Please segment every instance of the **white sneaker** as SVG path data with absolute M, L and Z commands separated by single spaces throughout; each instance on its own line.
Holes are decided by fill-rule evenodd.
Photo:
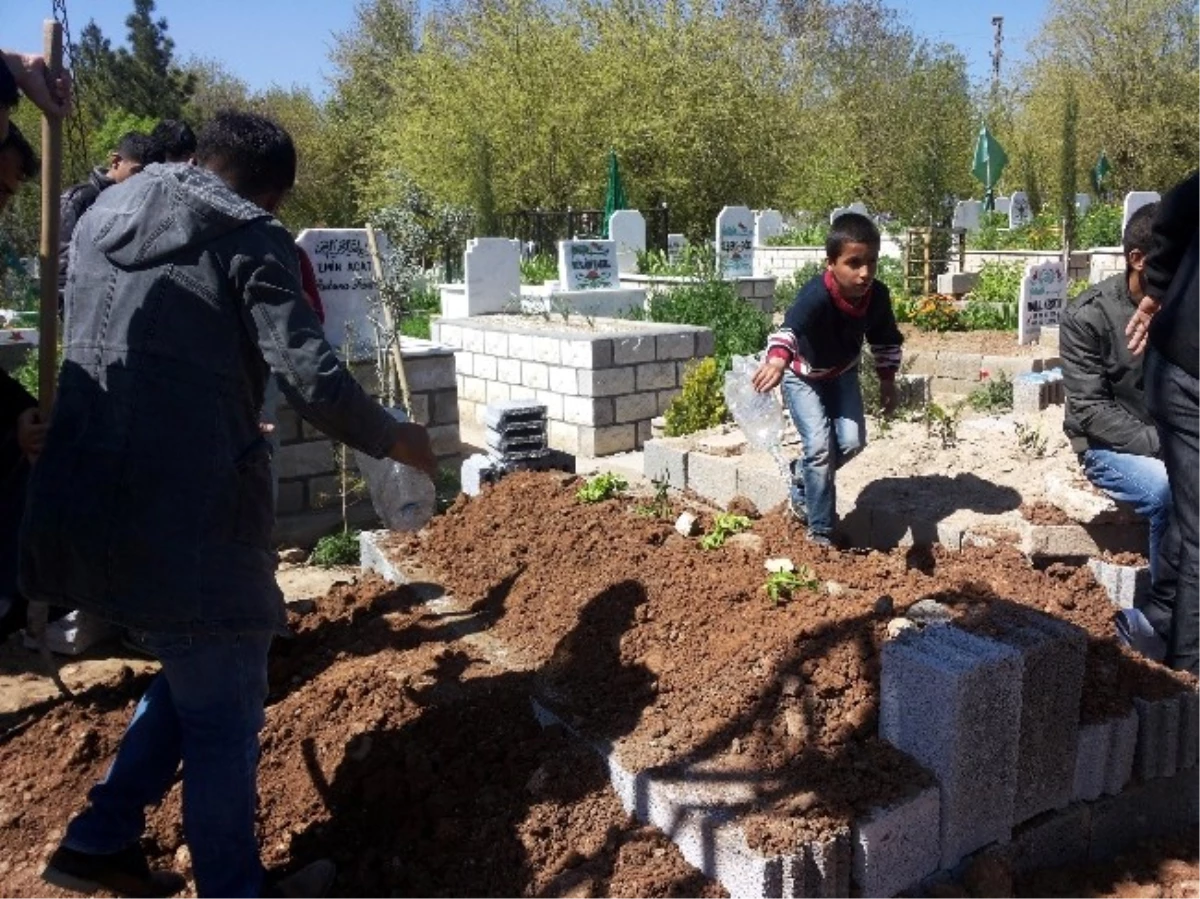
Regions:
M 117 635 L 118 629 L 102 619 L 76 610 L 47 625 L 45 636 L 46 645 L 49 651 L 56 654 L 73 656 L 81 654 L 97 644 Z M 38 650 L 38 643 L 27 629 L 23 638 L 25 648 Z

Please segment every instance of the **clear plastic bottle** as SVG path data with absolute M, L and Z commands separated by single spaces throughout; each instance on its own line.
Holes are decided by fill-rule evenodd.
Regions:
M 387 458 L 377 460 L 357 450 L 355 456 L 360 471 L 365 479 L 374 509 L 387 529 L 399 531 L 416 531 L 423 527 L 433 516 L 436 506 L 436 490 L 432 480 L 421 471 Z M 400 422 L 409 421 L 403 409 L 390 407 L 389 412 Z

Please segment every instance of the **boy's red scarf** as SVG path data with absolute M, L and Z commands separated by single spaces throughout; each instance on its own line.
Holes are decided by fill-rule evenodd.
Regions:
M 824 284 L 838 309 L 856 318 L 860 318 L 865 315 L 869 306 L 871 295 L 871 286 L 862 298 L 855 302 L 845 299 L 842 295 L 831 270 L 827 268 L 824 274 Z

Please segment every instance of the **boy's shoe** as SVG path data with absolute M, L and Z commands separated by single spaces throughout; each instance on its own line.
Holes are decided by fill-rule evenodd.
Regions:
M 117 635 L 118 629 L 106 621 L 91 614 L 75 610 L 47 624 L 45 634 L 46 647 L 52 653 L 71 656 L 80 655 L 92 647 Z M 37 642 L 27 631 L 24 637 L 24 644 L 26 648 L 35 650 L 39 648 Z
M 332 887 L 336 874 L 336 867 L 333 862 L 327 859 L 320 859 L 307 865 L 295 872 L 265 885 L 262 896 L 270 897 L 326 897 Z
M 55 850 L 42 874 L 42 879 L 49 884 L 71 891 L 90 894 L 102 890 L 129 897 L 169 897 L 186 887 L 186 879 L 175 871 L 151 870 L 139 845 L 134 844 L 116 853 L 99 855 L 83 853 L 61 846 Z
M 795 521 L 801 525 L 807 525 L 807 513 L 805 505 L 793 495 L 789 494 L 788 507 L 791 514 Z
M 834 545 L 831 539 L 828 535 L 812 533 L 810 532 L 807 536 L 808 542 L 816 546 L 832 548 Z

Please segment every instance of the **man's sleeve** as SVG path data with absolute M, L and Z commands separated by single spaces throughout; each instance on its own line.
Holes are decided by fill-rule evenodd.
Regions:
M 1155 301 L 1163 302 L 1175 275 L 1200 223 L 1200 173 L 1193 173 L 1190 177 L 1174 187 L 1164 196 L 1152 226 L 1153 240 L 1145 263 L 1146 291 Z
M 880 293 L 872 298 L 871 303 L 880 303 L 880 309 L 865 335 L 875 362 L 877 376 L 883 381 L 893 381 L 901 366 L 903 337 L 896 321 L 889 290 L 882 283 L 876 282 L 873 289 Z
M 16 80 L 4 59 L 0 57 L 0 106 L 11 108 L 16 106 L 20 96 Z
M 1067 400 L 1079 426 L 1088 438 L 1107 446 L 1118 452 L 1147 456 L 1157 456 L 1159 449 L 1158 435 L 1154 427 L 1131 415 L 1117 403 L 1104 376 L 1102 336 L 1096 326 L 1077 313 L 1060 319 L 1060 355 Z
M 328 436 L 378 458 L 385 457 L 399 438 L 400 428 L 394 418 L 357 383 L 325 337 L 320 323 L 302 291 L 295 247 L 283 226 L 273 225 L 252 236 L 256 245 L 232 260 L 231 280 L 242 299 L 245 320 L 270 369 L 280 377 L 282 391 L 298 413 Z

